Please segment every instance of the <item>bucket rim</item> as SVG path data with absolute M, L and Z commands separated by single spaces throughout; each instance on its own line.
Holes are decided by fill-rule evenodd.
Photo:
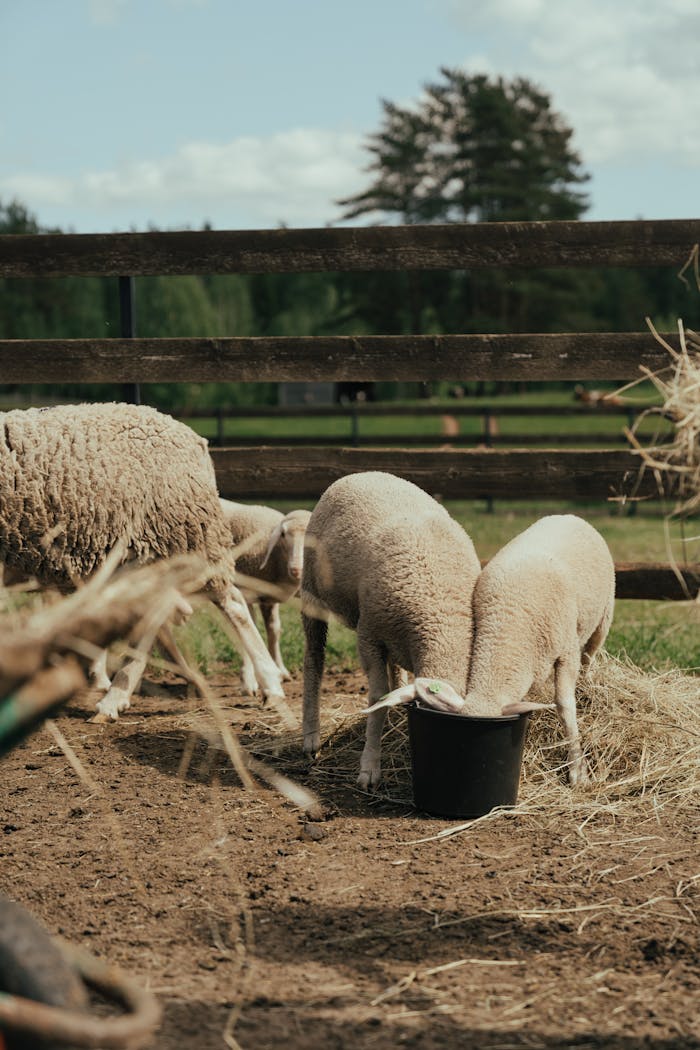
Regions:
M 466 715 L 455 712 L 442 711 L 419 703 L 415 700 L 411 700 L 406 706 L 408 712 L 412 709 L 426 715 L 440 718 L 457 720 L 461 723 L 497 723 L 516 722 L 529 716 L 530 712 L 522 712 L 517 714 L 485 716 L 475 715 Z

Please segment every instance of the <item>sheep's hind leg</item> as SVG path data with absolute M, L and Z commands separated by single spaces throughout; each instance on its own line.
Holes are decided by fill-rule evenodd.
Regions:
M 567 758 L 569 781 L 572 786 L 588 782 L 589 778 L 585 759 L 582 751 L 577 723 L 575 689 L 581 664 L 580 655 L 576 652 L 558 660 L 555 665 L 555 699 L 558 715 L 563 727 L 568 748 Z
M 280 648 L 281 628 L 281 622 L 278 602 L 260 601 L 260 607 L 262 616 L 265 627 L 269 651 L 280 671 L 283 682 L 291 679 L 291 675 L 284 663 Z
M 305 642 L 303 673 L 304 681 L 303 704 L 303 750 L 308 755 L 315 756 L 320 747 L 320 718 L 319 714 L 320 692 L 325 660 L 325 650 L 328 627 L 327 622 L 302 614 Z
M 365 790 L 376 787 L 381 779 L 381 737 L 387 713 L 386 707 L 367 715 L 365 744 L 361 757 L 358 784 L 361 789 Z M 363 637 L 358 632 L 358 655 L 368 678 L 368 705 L 372 705 L 389 691 L 389 679 L 386 652 L 375 643 Z

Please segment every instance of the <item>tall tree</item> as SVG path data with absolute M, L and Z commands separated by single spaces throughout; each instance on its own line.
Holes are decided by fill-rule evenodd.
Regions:
M 404 223 L 568 219 L 580 218 L 587 204 L 587 198 L 575 187 L 589 179 L 571 145 L 572 131 L 551 107 L 549 96 L 523 77 L 509 81 L 442 68 L 443 81 L 427 85 L 420 101 L 414 107 L 402 107 L 384 100 L 384 121 L 379 131 L 369 137 L 368 148 L 373 157 L 368 169 L 375 179 L 361 194 L 340 201 L 346 219 L 368 214 L 395 215 Z
M 551 105 L 549 96 L 526 79 L 505 80 L 443 68 L 438 82 L 427 85 L 416 104 L 403 107 L 384 100 L 382 127 L 368 138 L 370 184 L 361 193 L 340 201 L 346 220 L 370 215 L 383 222 L 426 223 L 579 219 L 588 202 L 580 187 L 588 178 L 572 145 L 572 131 Z M 535 323 L 538 330 L 554 330 L 581 307 L 582 282 L 579 274 L 518 273 L 493 271 L 464 273 L 414 273 L 406 275 L 403 297 L 397 298 L 389 275 L 380 275 L 374 282 L 374 295 L 386 284 L 386 293 L 379 300 L 391 305 L 395 331 L 523 331 Z M 342 280 L 347 299 L 354 300 L 358 323 L 364 323 L 378 311 L 350 275 Z

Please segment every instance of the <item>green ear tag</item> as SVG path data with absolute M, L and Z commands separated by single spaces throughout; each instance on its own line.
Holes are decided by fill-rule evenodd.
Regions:
M 440 683 L 436 682 L 431 682 L 428 687 L 428 691 L 432 694 L 436 694 L 440 693 L 441 689 Z

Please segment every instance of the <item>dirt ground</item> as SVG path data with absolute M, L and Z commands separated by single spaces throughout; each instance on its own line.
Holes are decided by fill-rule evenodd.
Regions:
M 408 779 L 394 778 L 389 793 L 373 798 L 354 788 L 360 736 L 352 760 L 337 769 L 327 761 L 311 771 L 290 745 L 272 763 L 319 793 L 333 815 L 322 824 L 307 823 L 290 803 L 265 787 L 253 794 L 243 790 L 223 751 L 208 747 L 200 736 L 212 722 L 206 708 L 173 679 L 155 696 L 139 697 L 117 726 L 98 726 L 85 721 L 95 697 L 79 696 L 55 721 L 79 757 L 86 779 L 80 780 L 46 727 L 4 759 L 0 889 L 32 910 L 52 930 L 136 974 L 157 992 L 164 1011 L 161 1028 L 148 1045 L 159 1050 L 221 1048 L 477 1047 L 482 1048 L 700 1048 L 700 954 L 693 899 L 698 887 L 698 823 L 634 808 L 629 817 L 604 810 L 586 822 L 572 814 L 556 825 L 537 816 L 500 815 L 445 838 L 434 837 L 452 823 L 415 813 Z M 267 753 L 278 729 L 277 717 L 241 695 L 237 681 L 218 678 L 213 684 L 229 718 L 254 750 Z M 325 675 L 326 710 L 358 712 L 362 675 L 338 672 Z M 291 708 L 300 711 L 300 681 L 288 688 Z M 188 741 L 195 744 L 188 770 L 181 770 Z

